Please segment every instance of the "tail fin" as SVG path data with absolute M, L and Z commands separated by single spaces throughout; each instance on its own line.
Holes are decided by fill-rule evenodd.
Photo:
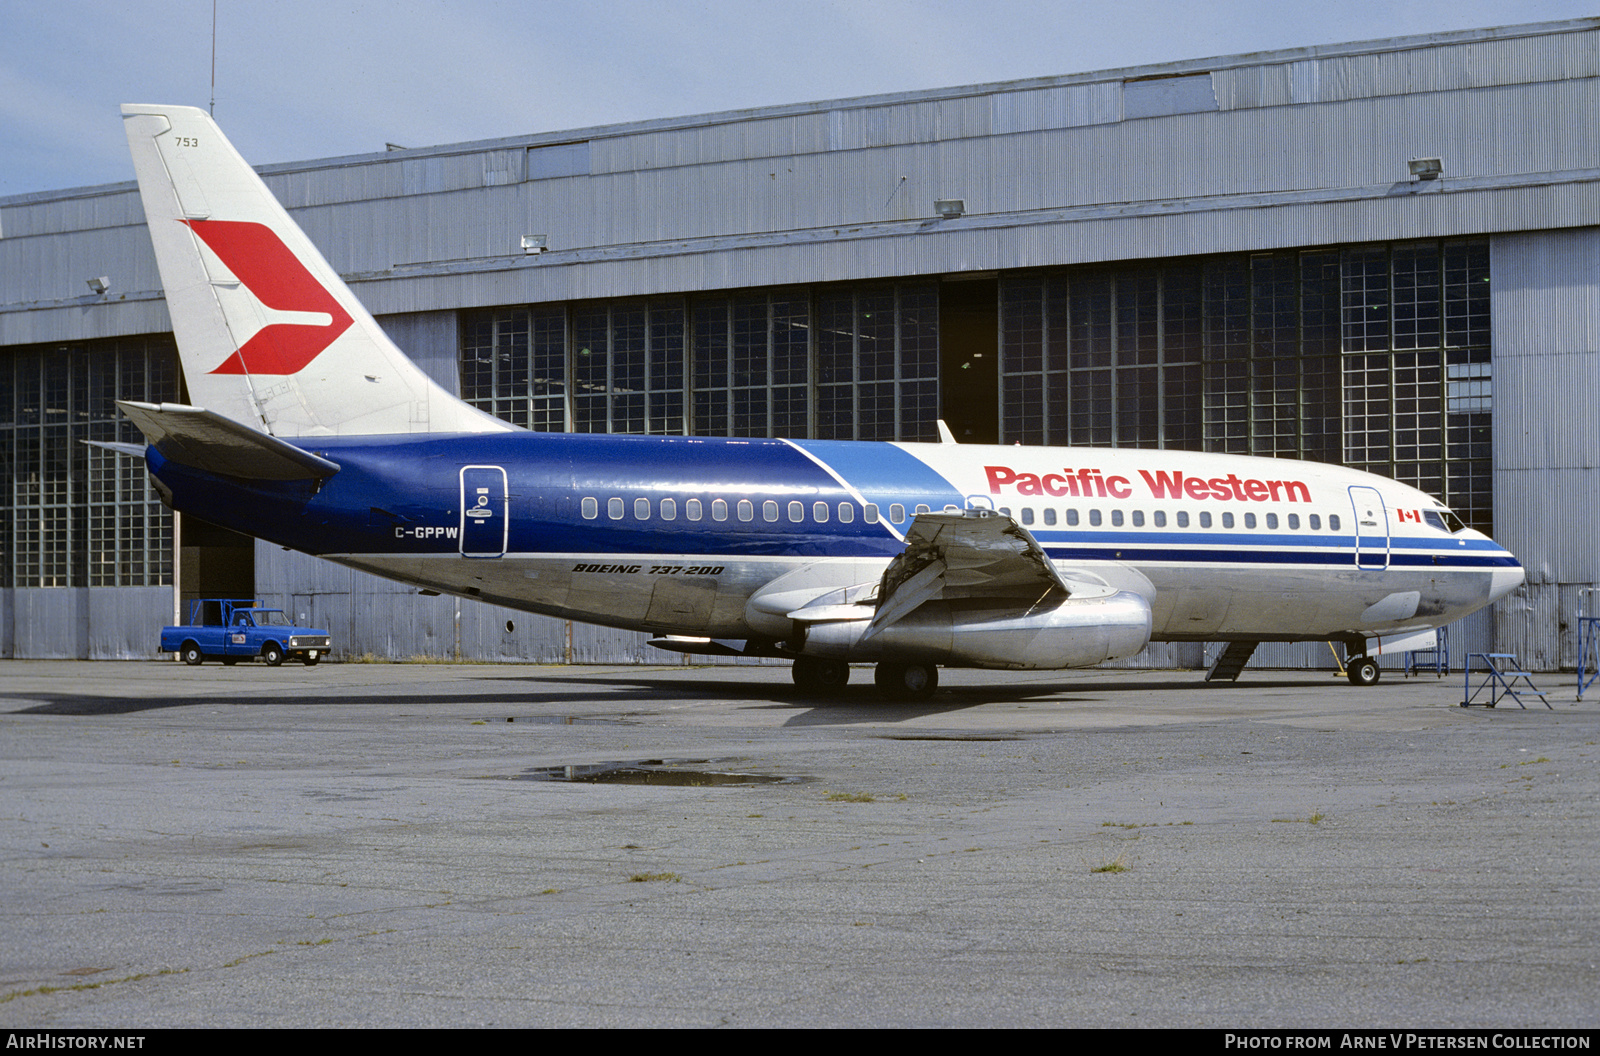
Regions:
M 514 427 L 466 405 L 431 380 L 394 345 L 205 112 L 196 108 L 125 104 L 121 110 L 192 403 L 275 436 L 503 431 Z

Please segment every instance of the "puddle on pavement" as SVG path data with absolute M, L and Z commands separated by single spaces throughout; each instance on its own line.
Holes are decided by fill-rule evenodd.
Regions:
M 552 781 L 559 782 L 694 787 L 733 785 L 800 783 L 809 779 L 789 776 L 743 773 L 717 767 L 735 760 L 648 760 L 602 762 L 590 764 L 534 768 L 514 776 L 514 780 Z

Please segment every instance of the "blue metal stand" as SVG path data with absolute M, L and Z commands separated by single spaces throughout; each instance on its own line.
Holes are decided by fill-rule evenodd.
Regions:
M 1600 678 L 1600 617 L 1592 613 L 1594 596 L 1597 592 L 1593 587 L 1581 590 L 1578 616 L 1579 652 L 1577 664 L 1577 701 L 1581 702 L 1585 688 Z
M 1509 696 L 1526 710 L 1523 695 L 1537 697 L 1548 709 L 1553 710 L 1547 699 L 1547 694 L 1534 685 L 1530 674 L 1521 669 L 1514 654 L 1470 653 L 1464 668 L 1465 682 L 1465 695 L 1460 707 L 1480 706 L 1490 708 L 1496 707 L 1499 700 Z M 1474 659 L 1481 660 L 1486 668 L 1483 681 L 1474 689 L 1472 685 Z M 1487 689 L 1488 699 L 1477 699 Z
M 1405 678 L 1430 668 L 1438 679 L 1450 671 L 1448 627 L 1440 627 L 1436 632 L 1437 637 L 1435 648 L 1409 651 L 1406 655 Z

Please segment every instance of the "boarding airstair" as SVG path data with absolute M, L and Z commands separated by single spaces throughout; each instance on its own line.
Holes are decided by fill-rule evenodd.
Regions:
M 1405 678 L 1431 670 L 1439 679 L 1450 670 L 1448 627 L 1439 627 L 1436 632 L 1436 645 L 1432 648 L 1407 651 L 1405 666 Z
M 1255 641 L 1234 641 L 1228 643 L 1211 664 L 1206 677 L 1205 681 L 1236 681 L 1259 644 Z

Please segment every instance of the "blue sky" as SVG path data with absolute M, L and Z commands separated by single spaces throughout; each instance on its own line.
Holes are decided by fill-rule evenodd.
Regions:
M 1081 72 L 1256 51 L 1592 16 L 1596 6 L 1576 0 L 1360 0 L 1316 4 L 1292 0 L 1197 3 L 1193 0 L 989 0 L 981 6 L 966 0 L 416 0 L 217 0 L 215 115 L 236 146 L 255 164 L 381 151 L 386 143 L 422 146 L 706 112 Z M 208 106 L 212 97 L 212 0 L 0 0 L 0 197 L 132 179 L 117 106 L 127 101 Z

